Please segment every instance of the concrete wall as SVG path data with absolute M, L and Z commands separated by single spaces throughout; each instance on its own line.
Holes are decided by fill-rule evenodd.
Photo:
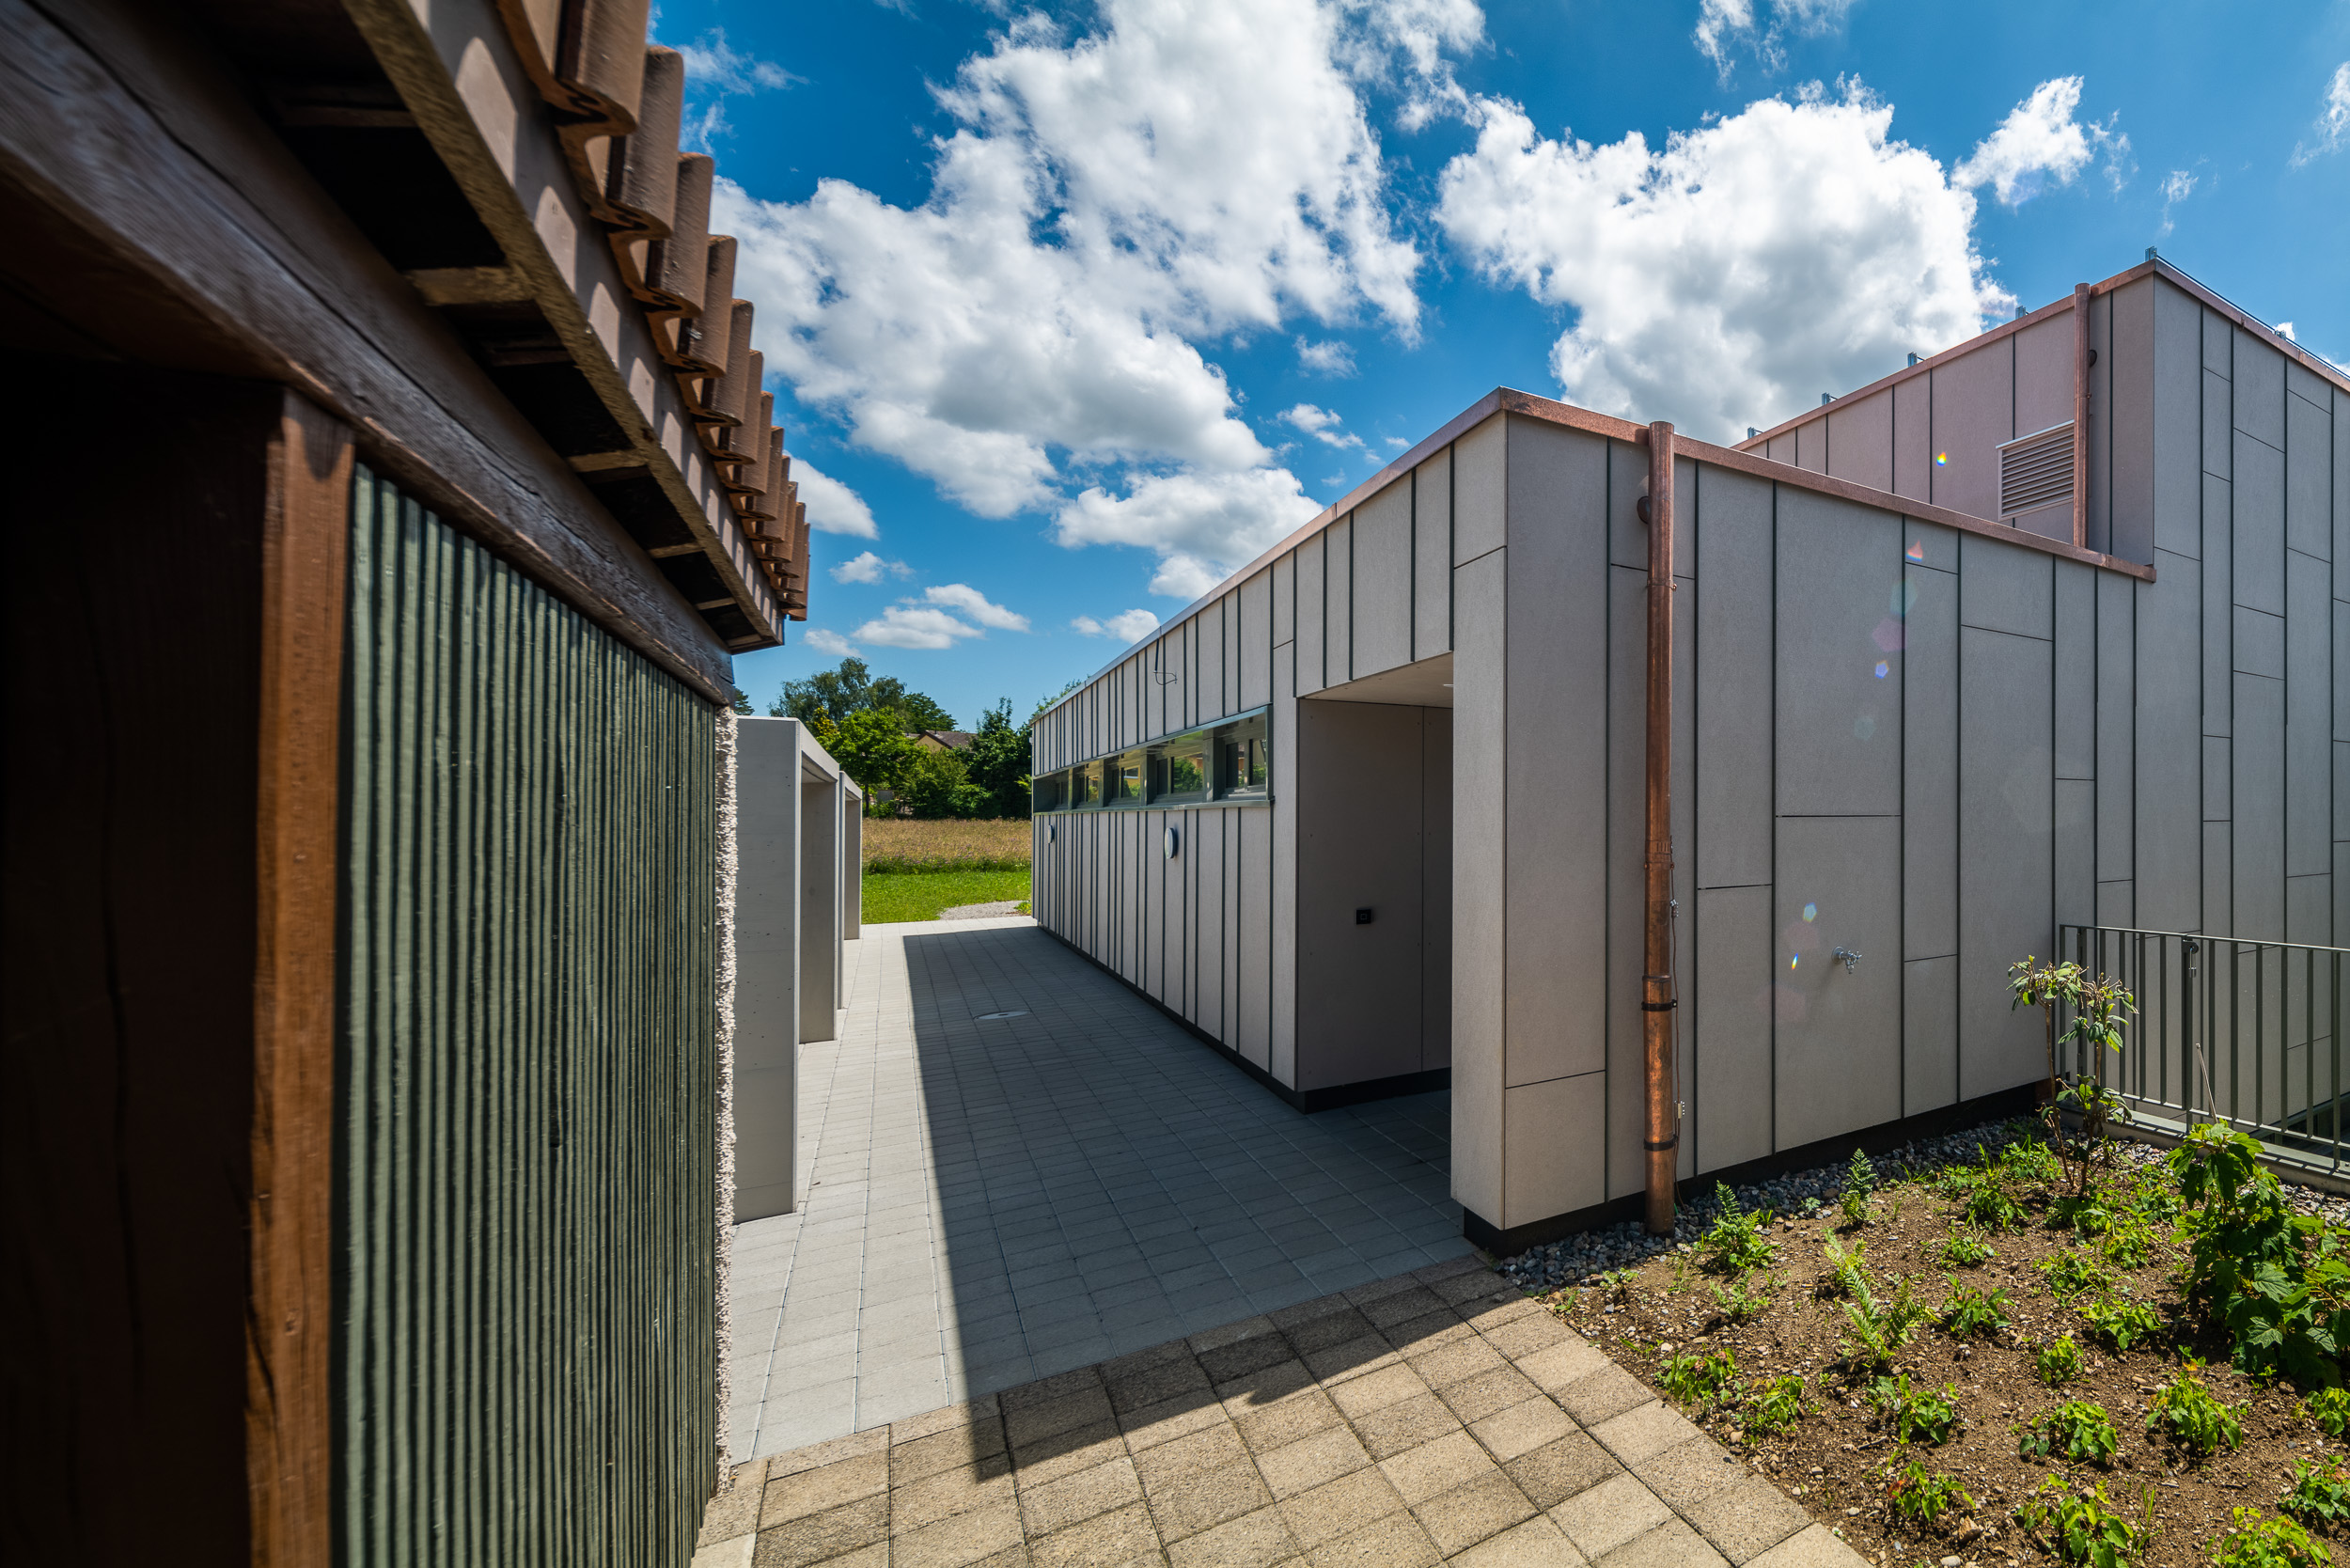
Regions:
M 746 717 L 737 720 L 737 846 L 734 999 L 735 1221 L 791 1212 L 796 1206 L 796 1065 L 801 1043 L 834 1038 L 844 946 L 861 899 L 859 792 L 796 719 Z

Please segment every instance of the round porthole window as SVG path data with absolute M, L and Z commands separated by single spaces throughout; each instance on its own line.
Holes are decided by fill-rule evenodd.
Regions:
M 1177 827 L 1170 825 L 1165 829 L 1164 841 L 1164 852 L 1167 858 L 1171 860 L 1178 855 L 1180 849 L 1180 833 Z

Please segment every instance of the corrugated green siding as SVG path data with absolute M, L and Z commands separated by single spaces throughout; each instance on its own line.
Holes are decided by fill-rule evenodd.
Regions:
M 339 1561 L 349 1564 L 684 1564 L 714 1477 L 715 712 L 686 689 L 365 470 L 355 492 L 347 691 L 344 1055 L 340 1078 Z

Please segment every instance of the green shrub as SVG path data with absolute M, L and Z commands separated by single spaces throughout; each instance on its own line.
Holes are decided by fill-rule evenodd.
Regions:
M 1942 1249 L 1940 1259 L 1947 1265 L 1958 1267 L 1978 1267 L 1996 1257 L 1996 1252 L 1982 1237 L 1969 1229 L 1954 1229 L 1950 1237 Z
M 2100 1482 L 2089 1492 L 2079 1492 L 2053 1474 L 2014 1510 L 2013 1515 L 2027 1534 L 2068 1568 L 2118 1568 L 2136 1560 L 2144 1551 L 2152 1532 L 2113 1509 Z
M 1786 1374 L 1775 1377 L 1756 1379 L 1750 1387 L 1743 1425 L 1748 1438 L 1767 1437 L 1788 1431 L 1811 1411 L 1805 1399 L 1805 1379 L 1799 1374 Z
M 2020 1229 L 2027 1222 L 2024 1209 L 1995 1181 L 1985 1181 L 1975 1186 L 1966 1200 L 1964 1215 L 1968 1222 L 1985 1231 L 2003 1231 Z
M 2060 1336 L 2041 1350 L 2035 1357 L 2034 1370 L 2041 1381 L 2053 1387 L 2082 1375 L 2087 1370 L 2086 1358 L 2072 1337 L 2068 1334 Z
M 2183 1290 L 2192 1307 L 2209 1315 L 2231 1340 L 2233 1364 L 2252 1375 L 2285 1377 L 2302 1388 L 2333 1387 L 2342 1382 L 2344 1354 L 2350 1351 L 2350 1255 L 2345 1255 L 2343 1231 L 2314 1217 L 2292 1215 L 2275 1176 L 2259 1167 L 2262 1144 L 2218 1123 L 2205 1123 L 2169 1156 L 2186 1204 L 2188 1254 L 2181 1273 Z
M 2013 1304 L 2006 1289 L 2000 1288 L 1987 1293 L 1950 1281 L 1950 1294 L 1938 1314 L 1943 1328 L 1955 1338 L 1995 1337 L 2009 1326 Z
M 2116 1220 L 2100 1244 L 2100 1251 L 2104 1259 L 2116 1269 L 2129 1270 L 2143 1268 L 2149 1262 L 2157 1238 L 2152 1226 L 2135 1215 L 2124 1215 Z
M 2331 1553 L 2297 1524 L 2284 1517 L 2264 1518 L 2256 1508 L 2232 1509 L 2232 1528 L 2215 1543 L 2211 1562 L 2214 1568 L 2331 1568 Z
M 1716 1403 L 1735 1379 L 1736 1368 L 1733 1355 L 1726 1349 L 1710 1355 L 1685 1354 L 1669 1357 L 1663 1362 L 1658 1376 L 1666 1393 L 1680 1403 L 1700 1406 Z
M 2107 1464 L 2119 1450 L 2119 1436 L 2107 1414 L 2099 1406 L 2087 1401 L 2067 1401 L 2021 1428 L 2018 1448 L 2019 1457 L 2041 1458 L 2058 1457 L 2079 1463 Z
M 1902 1372 L 1897 1379 L 1882 1377 L 1874 1381 L 1870 1397 L 1884 1422 L 1903 1444 L 1919 1439 L 1933 1447 L 1947 1441 L 1960 1423 L 1954 1386 L 1945 1385 L 1939 1391 L 1926 1386 L 1913 1389 L 1907 1372 Z
M 2195 1457 L 2205 1458 L 2217 1452 L 2233 1450 L 2242 1443 L 2242 1429 L 2236 1412 L 2244 1406 L 2230 1406 L 2214 1395 L 2197 1373 L 2199 1364 L 2190 1360 L 2154 1394 L 2150 1409 L 2146 1427 Z
M 2300 1413 L 2321 1430 L 2335 1437 L 2342 1437 L 2350 1428 L 2350 1388 L 2337 1387 L 2319 1389 L 2300 1402 Z
M 1698 1249 L 1709 1268 L 1736 1275 L 1770 1265 L 1778 1260 L 1778 1247 L 1762 1233 L 1771 1216 L 1768 1210 L 1747 1215 L 1740 1206 L 1733 1193 L 1724 1184 L 1716 1183 L 1717 1215 L 1698 1244 Z
M 1876 1169 L 1863 1150 L 1856 1147 L 1851 1157 L 1840 1202 L 1841 1213 L 1847 1225 L 1856 1227 L 1866 1225 L 1872 1216 L 1872 1199 L 1877 1184 Z
M 2082 1238 L 2093 1238 L 2105 1235 L 2114 1224 L 2114 1215 L 2094 1193 L 2085 1196 L 2068 1195 L 2059 1198 L 2051 1207 L 2050 1217 L 2052 1225 L 2070 1229 Z
M 2297 1461 L 2294 1482 L 2280 1500 L 2280 1510 L 2311 1528 L 2329 1529 L 2350 1519 L 2350 1471 L 2342 1459 L 2336 1458 L 2318 1463 L 2304 1459 Z
M 2131 1345 L 2159 1334 L 2163 1326 L 2160 1315 L 2152 1305 L 2139 1302 L 2122 1294 L 2076 1304 L 2089 1332 L 2118 1354 L 2127 1351 Z
M 2037 1137 L 2017 1139 L 2002 1150 L 1996 1163 L 1999 1174 L 2010 1180 L 2031 1183 L 2052 1183 L 2060 1175 L 2060 1162 L 2052 1150 Z
M 1973 1509 L 1977 1501 L 1963 1490 L 1955 1475 L 1932 1471 L 1915 1455 L 1888 1462 L 1884 1468 L 1888 1506 L 1895 1520 L 1919 1529 L 1932 1526 L 1955 1504 Z
M 1824 1289 L 1827 1294 L 1854 1298 L 1867 1293 L 1868 1288 L 1863 1266 L 1866 1242 L 1856 1240 L 1847 1247 L 1832 1234 L 1825 1239 L 1825 1251 L 1832 1275 Z

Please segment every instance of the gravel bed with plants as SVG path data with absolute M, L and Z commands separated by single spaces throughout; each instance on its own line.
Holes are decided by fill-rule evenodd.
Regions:
M 2350 1203 L 2280 1183 L 2257 1163 L 2258 1145 L 2241 1134 L 2205 1127 L 2175 1152 L 2104 1137 L 2096 1090 L 2069 1086 L 2063 1103 L 2089 1113 L 2090 1127 L 2019 1119 L 1716 1195 L 1689 1210 L 1671 1239 L 1622 1226 L 1507 1259 L 1498 1266 L 1876 1562 L 1882 1564 L 2220 1564 L 2227 1568 L 2307 1568 L 2350 1558 L 2349 1392 L 2342 1387 L 2350 1338 Z

